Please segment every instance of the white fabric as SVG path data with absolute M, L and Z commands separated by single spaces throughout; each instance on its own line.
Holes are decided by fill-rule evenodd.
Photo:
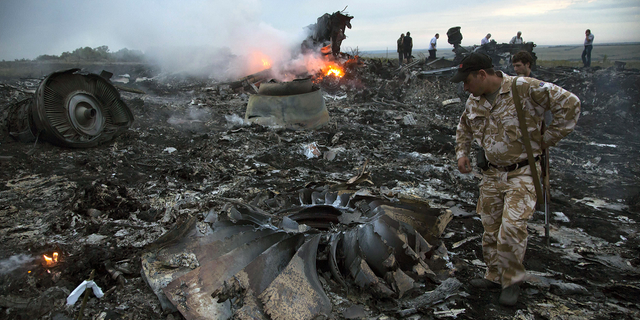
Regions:
M 93 281 L 89 281 L 85 280 L 67 297 L 67 305 L 71 305 L 75 304 L 79 297 L 84 293 L 87 288 L 91 288 L 95 296 L 99 298 L 103 297 L 104 295 L 100 287 Z
M 593 45 L 594 36 L 591 32 L 590 35 L 586 37 L 585 38 L 584 44 L 585 46 L 589 45 Z
M 436 50 L 437 38 L 434 36 L 430 41 L 430 46 L 429 44 L 428 50 Z
M 488 43 L 489 42 L 489 38 L 488 40 L 485 36 L 483 39 L 482 37 L 481 44 L 482 45 L 484 45 Z

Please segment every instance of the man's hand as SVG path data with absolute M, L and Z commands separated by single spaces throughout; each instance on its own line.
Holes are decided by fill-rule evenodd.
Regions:
M 461 173 L 468 173 L 472 171 L 471 165 L 470 161 L 468 157 L 465 156 L 458 159 L 458 168 Z

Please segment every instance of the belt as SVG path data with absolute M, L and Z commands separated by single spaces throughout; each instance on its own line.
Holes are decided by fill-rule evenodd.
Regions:
M 530 165 L 529 164 L 528 159 L 526 159 L 522 161 L 511 165 L 505 166 L 498 166 L 491 163 L 489 163 L 489 166 L 507 171 L 508 172 L 515 170 L 522 167 Z M 540 156 L 537 156 L 534 159 L 536 163 L 540 158 Z

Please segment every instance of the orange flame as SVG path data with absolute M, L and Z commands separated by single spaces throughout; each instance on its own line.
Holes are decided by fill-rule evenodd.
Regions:
M 269 56 L 258 50 L 254 50 L 248 55 L 247 68 L 247 72 L 252 74 L 263 70 L 271 68 L 273 60 Z
M 57 252 L 53 252 L 52 256 L 50 257 L 46 255 L 43 255 L 43 257 L 45 261 L 45 265 L 48 266 L 52 266 L 58 263 L 58 254 Z
M 325 75 L 326 76 L 333 75 L 339 78 L 341 78 L 345 75 L 344 74 L 343 70 L 339 67 L 335 65 L 328 65 L 323 72 Z

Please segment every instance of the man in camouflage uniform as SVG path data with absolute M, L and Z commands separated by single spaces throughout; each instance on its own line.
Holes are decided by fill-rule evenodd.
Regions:
M 527 240 L 527 221 L 534 211 L 537 198 L 532 176 L 513 98 L 512 83 L 516 78 L 494 70 L 490 57 L 480 53 L 472 53 L 463 60 L 451 81 L 456 82 L 464 81 L 464 89 L 471 93 L 459 122 L 456 134 L 458 168 L 461 173 L 468 173 L 472 170 L 469 158 L 471 143 L 474 139 L 485 151 L 489 165 L 483 172 L 477 208 L 485 231 L 482 240 L 483 255 L 487 268 L 484 279 L 473 279 L 471 285 L 486 288 L 502 286 L 499 302 L 505 305 L 515 305 L 519 294 L 519 283 L 525 279 L 526 272 L 523 263 Z M 544 148 L 554 145 L 574 129 L 580 113 L 580 102 L 578 97 L 558 86 L 531 78 L 521 78 L 517 79 L 517 88 L 525 115 L 534 156 L 537 161 Z M 553 121 L 542 136 L 540 132 L 544 112 L 548 110 L 554 114 Z M 537 172 L 540 172 L 540 163 L 536 161 Z

